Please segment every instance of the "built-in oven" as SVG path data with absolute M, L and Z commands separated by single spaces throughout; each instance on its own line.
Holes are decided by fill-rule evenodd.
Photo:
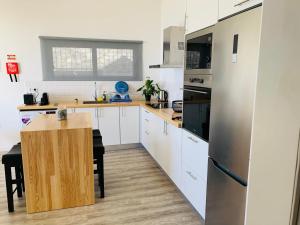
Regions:
M 200 85 L 196 86 L 184 85 L 183 113 L 183 128 L 188 131 L 194 134 L 204 140 L 208 142 L 209 140 L 209 131 L 210 119 L 211 97 L 211 88 L 206 86 Z M 198 78 L 197 82 L 201 82 L 202 80 Z M 203 80 L 202 84 L 205 81 Z
M 186 34 L 186 39 L 185 62 L 185 74 L 196 75 L 194 74 L 201 75 L 208 75 L 212 74 L 212 63 L 213 41 L 213 33 L 214 27 L 212 26 L 187 35 Z

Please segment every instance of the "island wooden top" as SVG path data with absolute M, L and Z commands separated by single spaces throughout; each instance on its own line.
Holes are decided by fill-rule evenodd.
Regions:
M 112 107 L 133 106 L 139 106 L 143 107 L 149 111 L 153 113 L 159 117 L 165 120 L 176 127 L 181 128 L 182 126 L 182 122 L 177 120 L 172 120 L 172 114 L 174 113 L 172 109 L 171 108 L 163 109 L 155 109 L 147 105 L 145 101 L 134 101 L 130 102 L 110 103 L 88 104 L 83 104 L 82 102 L 76 103 L 68 103 L 50 104 L 46 106 L 33 105 L 31 106 L 22 105 L 16 108 L 21 111 L 39 110 L 56 109 L 60 106 L 64 106 L 67 108 L 89 108 L 108 107 Z M 70 115 L 69 113 L 68 116 Z
M 29 124 L 20 131 L 23 132 L 41 131 L 54 130 L 60 130 L 73 129 L 92 128 L 91 114 L 88 112 L 82 112 L 78 113 L 72 113 L 68 114 L 68 116 L 67 120 L 58 121 L 56 114 L 50 114 L 40 115 L 36 118 Z

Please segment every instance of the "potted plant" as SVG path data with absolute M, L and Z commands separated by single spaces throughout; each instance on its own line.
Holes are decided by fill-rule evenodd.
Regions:
M 145 84 L 137 90 L 138 92 L 142 91 L 142 93 L 145 97 L 146 102 L 151 100 L 151 96 L 153 96 L 158 93 L 160 89 L 158 85 L 159 84 L 155 84 L 154 85 L 153 80 L 147 79 L 146 81 L 145 79 Z

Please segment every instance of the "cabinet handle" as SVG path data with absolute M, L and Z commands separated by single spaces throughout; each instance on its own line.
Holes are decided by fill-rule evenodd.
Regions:
M 234 7 L 240 6 L 249 1 L 251 0 L 243 0 L 241 1 L 237 1 L 239 2 L 235 1 L 236 2 L 238 2 L 234 4 Z
M 197 143 L 199 142 L 191 137 L 188 137 L 188 139 L 189 139 L 195 143 Z
M 166 120 L 165 122 L 165 134 L 167 137 L 168 133 L 168 124 Z
M 147 122 L 149 122 L 149 120 L 147 119 L 144 120 Z
M 145 110 L 145 111 L 148 115 L 150 112 L 149 112 Z
M 186 172 L 192 179 L 196 181 L 197 179 L 198 178 L 194 176 L 191 171 L 186 171 Z
M 146 134 L 149 135 L 149 132 L 145 131 Z

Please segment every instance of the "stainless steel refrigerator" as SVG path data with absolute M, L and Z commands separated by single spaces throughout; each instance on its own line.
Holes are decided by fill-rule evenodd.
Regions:
M 258 65 L 262 7 L 258 7 L 253 9 L 219 22 L 216 26 L 214 34 L 213 71 L 213 78 L 211 108 L 210 137 L 206 210 L 206 225 L 243 225 L 245 216 L 246 196 L 247 190 L 252 122 L 253 118 L 254 104 Z

